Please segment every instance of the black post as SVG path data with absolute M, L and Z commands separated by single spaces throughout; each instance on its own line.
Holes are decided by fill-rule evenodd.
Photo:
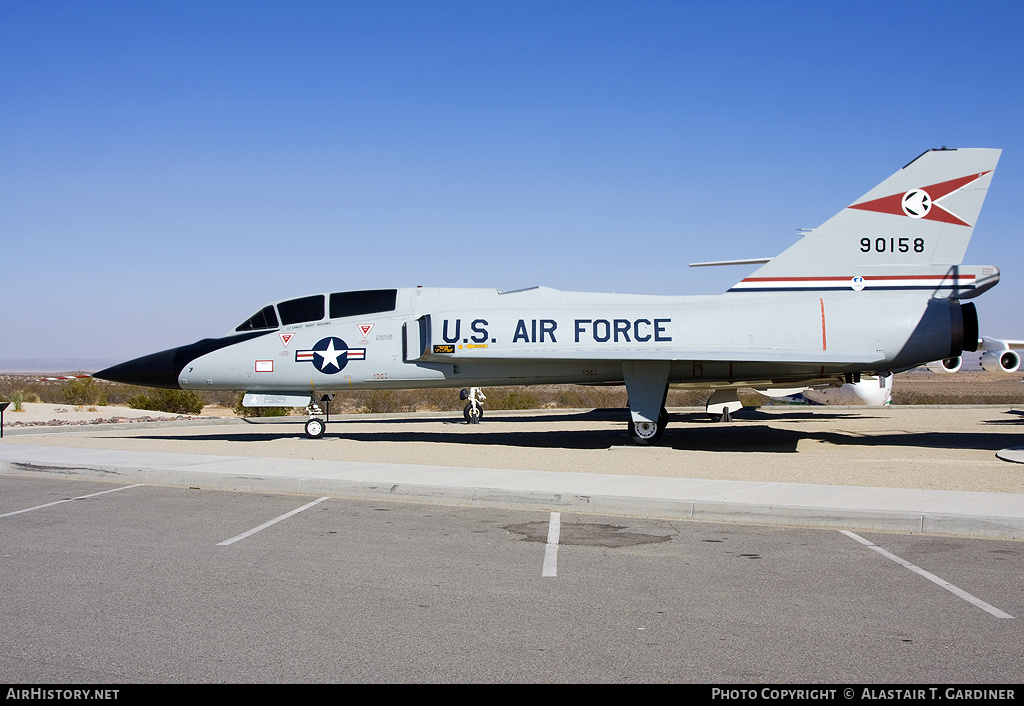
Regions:
M 6 408 L 10 405 L 10 402 L 0 402 L 0 439 L 4 438 L 3 437 L 3 413 Z

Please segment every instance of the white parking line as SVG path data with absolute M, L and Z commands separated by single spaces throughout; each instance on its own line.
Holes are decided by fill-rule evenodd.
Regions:
M 329 496 L 325 496 L 304 505 L 285 514 L 264 523 L 241 534 L 217 544 L 217 546 L 226 546 L 252 535 L 285 519 L 316 505 L 321 502 L 327 500 Z
M 954 594 L 964 600 L 976 606 L 998 618 L 1012 619 L 1015 617 L 998 609 L 966 592 L 954 585 L 929 572 L 922 569 L 876 545 L 854 533 L 844 530 L 839 531 L 845 535 L 859 542 L 898 564 L 920 575 Z
M 76 500 L 85 499 L 136 487 L 140 487 L 140 483 L 127 486 L 121 487 L 99 492 L 53 502 L 16 511 L 0 514 L 0 518 L 11 516 L 36 510 Z
M 557 576 L 557 556 L 560 528 L 560 512 L 551 512 L 550 514 L 548 535 L 542 571 L 542 577 L 553 577 Z

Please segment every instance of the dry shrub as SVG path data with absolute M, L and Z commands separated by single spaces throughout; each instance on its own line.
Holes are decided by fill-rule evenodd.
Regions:
M 512 410 L 535 409 L 540 405 L 539 398 L 525 386 L 518 386 L 514 387 L 505 387 L 491 388 L 485 392 L 486 396 L 485 407 L 498 410 Z
M 680 389 L 670 390 L 666 400 L 666 407 L 701 407 L 705 406 L 713 391 L 709 389 Z
M 362 396 L 362 411 L 365 413 L 391 413 L 408 411 L 403 404 L 398 391 L 389 389 L 382 389 L 380 390 L 370 390 L 365 392 Z
M 63 403 L 74 405 L 92 405 L 98 403 L 100 396 L 100 392 L 94 378 L 77 379 L 67 380 L 62 391 Z
M 413 391 L 417 410 L 428 411 L 454 411 L 461 410 L 465 403 L 459 399 L 458 389 L 452 388 L 437 388 Z
M 486 410 L 554 409 L 614 409 L 627 407 L 628 397 L 624 386 L 590 386 L 565 384 L 563 385 L 505 386 L 484 388 Z M 348 391 L 338 392 L 329 410 L 332 414 L 355 413 L 382 413 L 428 411 L 461 411 L 466 402 L 459 399 L 457 388 L 436 388 L 438 389 Z M 712 393 L 711 389 L 695 390 L 670 390 L 665 404 L 669 407 L 703 407 Z M 745 406 L 760 406 L 766 399 L 746 387 L 738 392 Z
M 556 408 L 579 408 L 583 409 L 600 408 L 620 408 L 625 407 L 627 398 L 624 386 L 587 386 L 562 385 L 550 387 L 546 392 L 544 406 Z
M 200 395 L 192 391 L 184 390 L 152 389 L 146 394 L 141 394 L 134 397 L 129 401 L 129 406 L 135 409 L 162 411 L 177 414 L 197 415 L 201 413 L 204 403 Z

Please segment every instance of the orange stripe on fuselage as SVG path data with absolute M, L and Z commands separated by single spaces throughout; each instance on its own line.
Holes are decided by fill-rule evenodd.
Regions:
M 826 338 L 825 312 L 824 307 L 823 298 L 818 298 L 821 306 L 822 336 L 822 347 L 823 351 L 827 349 Z

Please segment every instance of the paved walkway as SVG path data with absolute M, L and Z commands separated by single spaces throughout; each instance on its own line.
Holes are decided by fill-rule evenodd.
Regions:
M 120 482 L 207 488 L 442 502 L 456 504 L 509 506 L 567 512 L 633 515 L 692 520 L 940 534 L 1007 539 L 1024 539 L 1024 496 L 1015 494 L 765 482 L 628 476 L 608 474 L 446 467 L 442 466 L 168 453 L 10 444 L 0 445 L 0 473 L 29 475 L 41 473 Z

